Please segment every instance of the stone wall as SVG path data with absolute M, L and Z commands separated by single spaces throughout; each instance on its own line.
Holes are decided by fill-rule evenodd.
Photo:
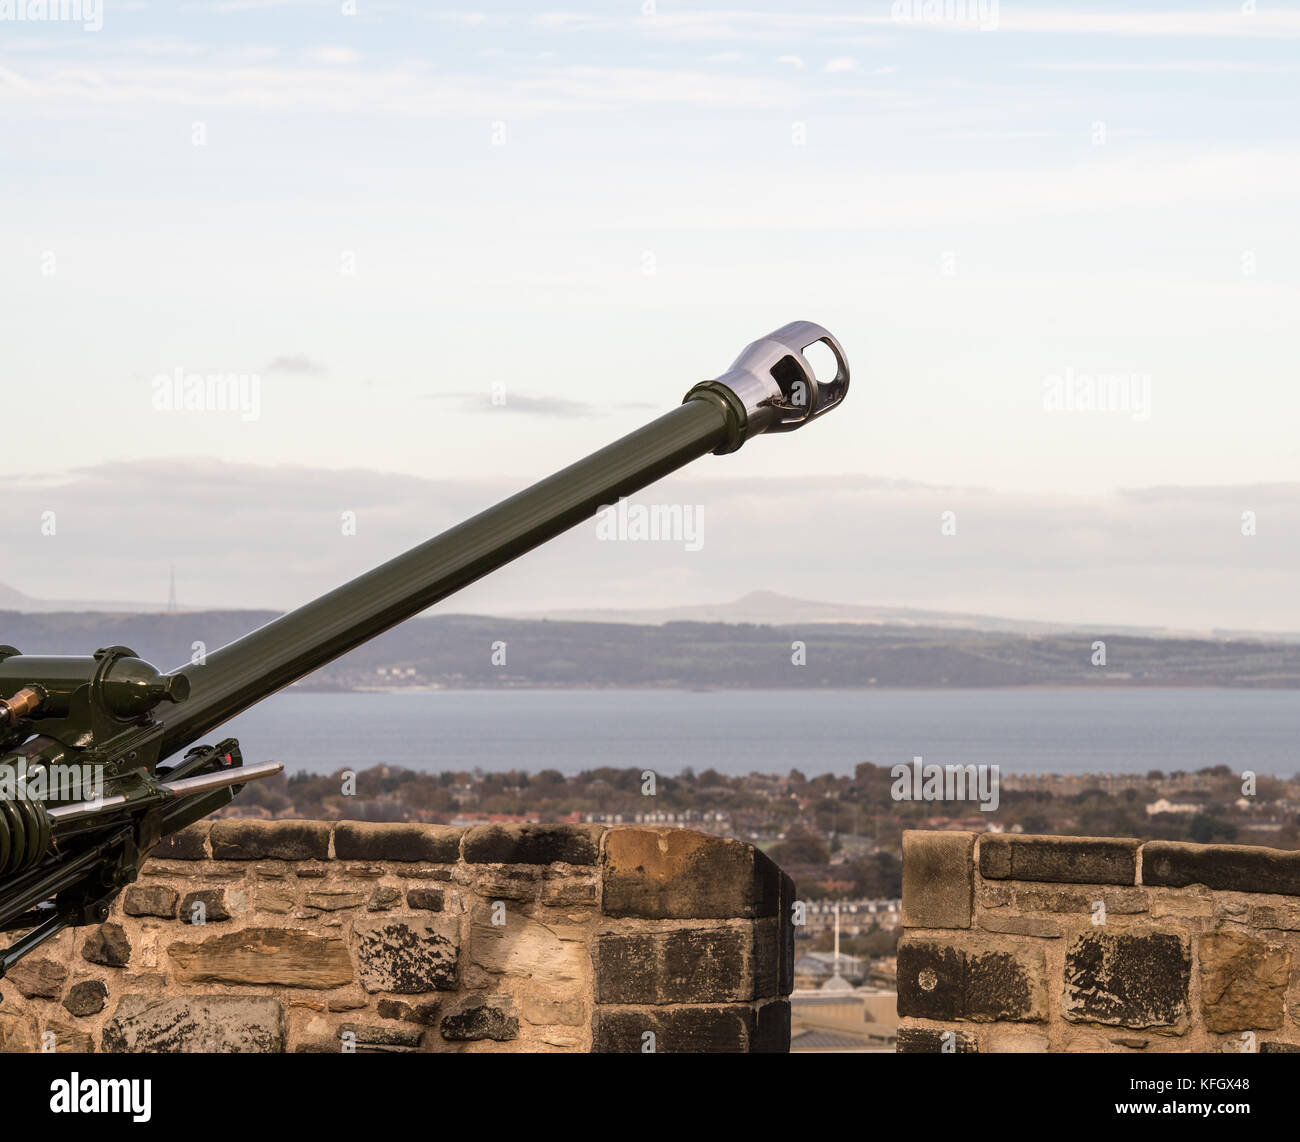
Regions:
M 194 825 L 162 844 L 101 926 L 66 931 L 16 965 L 0 984 L 0 1051 L 122 1051 L 788 1051 L 794 936 L 788 920 L 794 884 L 768 858 L 748 844 L 680 830 L 589 826 L 488 826 L 468 829 L 418 825 L 221 820 Z
M 944 1051 L 1300 1051 L 1300 852 L 1250 847 L 1117 839 L 911 831 L 903 836 L 903 936 L 898 957 L 899 1052 Z

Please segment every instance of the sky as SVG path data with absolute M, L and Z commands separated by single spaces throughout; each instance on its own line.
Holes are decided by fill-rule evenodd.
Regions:
M 365 2 L 64 3 L 65 19 L 40 19 L 35 0 L 0 0 L 0 320 L 7 429 L 0 469 L 1 583 L 40 598 L 164 600 L 173 563 L 182 603 L 290 607 L 670 409 L 693 382 L 721 373 L 748 341 L 795 318 L 823 323 L 846 347 L 854 380 L 844 407 L 814 426 L 701 461 L 640 499 L 704 506 L 705 544 L 601 544 L 588 527 L 462 595 L 457 610 L 661 606 L 725 600 L 755 589 L 842 601 L 1140 625 L 1300 630 L 1296 360 L 1300 283 L 1299 9 L 1269 4 L 822 3 L 703 7 L 661 2 L 475 8 Z M 240 408 L 168 408 L 169 377 L 244 377 Z

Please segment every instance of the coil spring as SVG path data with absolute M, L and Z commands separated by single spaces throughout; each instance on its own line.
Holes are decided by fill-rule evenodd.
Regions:
M 40 803 L 24 796 L 12 798 L 0 798 L 0 875 L 10 875 L 24 871 L 36 865 L 51 847 L 51 820 Z

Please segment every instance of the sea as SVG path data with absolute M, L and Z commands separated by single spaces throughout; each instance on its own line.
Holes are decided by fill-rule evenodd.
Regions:
M 1288 778 L 1300 775 L 1300 690 L 1232 689 L 1001 689 L 956 690 L 579 690 L 535 689 L 370 691 L 333 693 L 285 690 L 222 726 L 210 739 L 237 736 L 247 761 L 279 760 L 288 772 L 331 773 L 383 764 L 428 771 L 557 770 L 567 775 L 606 766 L 676 774 L 688 767 L 733 775 L 752 772 L 850 775 L 862 761 L 890 767 L 920 757 L 930 764 L 998 764 L 1005 773 L 1147 773 L 1228 765 L 1233 771 Z

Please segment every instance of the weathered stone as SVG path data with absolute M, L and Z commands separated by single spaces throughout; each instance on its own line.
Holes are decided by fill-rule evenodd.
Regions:
M 285 986 L 299 988 L 327 989 L 345 986 L 353 981 L 352 964 L 342 939 L 317 936 L 302 930 L 273 928 L 249 928 L 209 938 L 199 943 L 175 942 L 168 947 L 167 954 L 176 966 L 178 977 L 186 981 Z
M 900 1026 L 897 1031 L 896 1042 L 896 1053 L 978 1053 L 977 1038 L 973 1032 L 963 1030 Z
M 962 1019 L 980 1022 L 1038 1022 L 1046 1018 L 1045 959 L 1041 945 L 1023 946 L 1008 942 L 989 943 L 987 938 L 970 946 L 905 936 L 898 946 L 897 970 L 899 1015 L 944 1020 Z
M 400 890 L 394 887 L 383 885 L 376 885 L 369 898 L 366 905 L 368 911 L 387 911 L 396 906 L 402 900 L 402 894 Z
M 150 859 L 159 859 L 195 861 L 207 859 L 206 843 L 211 825 L 210 821 L 200 821 L 165 837 L 151 850 Z
M 382 1018 L 415 1023 L 424 1026 L 437 1026 L 442 1005 L 437 1001 L 414 1003 L 390 999 L 380 999 L 377 1004 L 377 1014 Z
M 790 995 L 794 987 L 794 963 L 796 958 L 794 917 L 797 900 L 797 894 L 795 882 L 789 875 L 782 871 L 780 875 L 779 888 L 779 909 L 778 916 L 780 927 L 778 986 L 778 994 Z
M 1014 935 L 1049 938 L 1058 938 L 1062 936 L 1062 929 L 1060 923 L 1047 917 L 1008 915 L 1001 915 L 995 912 L 982 914 L 979 918 L 979 927 L 986 931 Z
M 285 1048 L 284 1012 L 278 999 L 262 996 L 187 995 L 162 998 L 140 995 L 124 995 L 103 1030 L 103 1050 L 107 1052 L 156 1052 L 251 1053 L 282 1052 Z
M 321 863 L 305 863 L 297 865 L 294 869 L 294 875 L 299 879 L 324 879 L 327 874 L 327 866 Z
M 1098 886 L 1091 890 L 1067 889 L 1020 888 L 1009 885 L 996 885 L 1010 892 L 1009 902 L 1014 902 L 1015 907 L 1028 911 L 1096 914 L 1099 902 L 1108 914 L 1122 915 L 1137 914 L 1147 911 L 1149 903 L 1148 894 L 1142 888 Z
M 348 875 L 363 879 L 378 879 L 385 874 L 384 866 L 380 864 L 355 864 L 346 866 L 345 870 Z
M 108 992 L 106 985 L 100 980 L 93 979 L 81 981 L 72 985 L 63 1001 L 63 1006 L 73 1015 L 82 1017 L 92 1015 L 102 1011 L 106 1003 Z
M 413 909 L 441 912 L 444 906 L 444 893 L 440 890 L 424 887 L 412 887 L 407 890 L 406 897 L 407 906 Z
M 753 979 L 747 968 L 744 935 L 738 929 L 681 929 L 662 932 L 600 934 L 593 948 L 597 1003 L 710 1003 L 744 1001 L 754 997 Z
M 114 923 L 106 923 L 100 925 L 88 934 L 82 946 L 82 957 L 90 962 L 113 967 L 124 967 L 130 962 L 131 946 L 121 925 Z
M 1046 1033 L 1018 1028 L 997 1028 L 984 1033 L 979 1053 L 990 1054 L 1023 1053 L 1047 1053 L 1050 1048 L 1050 1039 Z
M 335 856 L 339 859 L 348 860 L 451 863 L 459 859 L 461 839 L 465 829 L 455 827 L 409 823 L 340 822 L 335 830 L 334 839 Z
M 611 828 L 605 839 L 602 910 L 606 915 L 664 919 L 752 918 L 776 914 L 779 902 L 782 871 L 760 851 L 743 842 L 678 829 L 645 827 Z
M 1300 896 L 1300 851 L 1283 850 L 1241 845 L 1203 845 L 1165 841 L 1151 841 L 1142 846 L 1142 877 L 1143 884 L 1176 887 L 1202 883 L 1209 889 Z
M 472 828 L 465 834 L 462 845 L 463 859 L 470 863 L 493 863 L 546 865 L 558 863 L 581 865 L 595 865 L 599 855 L 599 842 L 605 827 L 594 825 L 517 825 L 513 826 L 488 825 Z
M 579 879 L 567 878 L 546 878 L 543 883 L 541 901 L 549 906 L 594 905 L 597 901 L 598 884 L 594 879 L 586 878 Z
M 1197 948 L 1201 977 L 1201 1001 L 1206 1030 L 1216 1032 L 1273 1029 L 1282 1026 L 1285 994 L 1290 974 L 1290 954 L 1283 948 L 1269 945 L 1265 941 L 1237 933 L 1219 932 L 1200 936 Z
M 1023 881 L 1131 885 L 1136 883 L 1136 859 L 1140 843 L 1137 839 L 1082 837 L 1047 837 L 986 834 L 980 837 L 979 860 L 981 876 L 990 879 L 1011 879 Z
M 253 871 L 259 878 L 280 880 L 287 878 L 289 866 L 284 862 L 266 862 L 253 865 Z
M 779 917 L 769 917 L 747 923 L 743 929 L 749 949 L 750 975 L 752 979 L 751 993 L 746 998 L 761 999 L 781 996 L 780 984 L 781 925 Z
M 529 868 L 499 868 L 488 871 L 477 877 L 473 886 L 478 895 L 492 899 L 531 901 L 537 899 L 541 883 L 541 876 L 537 870 Z
M 1300 931 L 1300 907 L 1284 905 L 1279 906 L 1261 905 L 1249 909 L 1249 926 L 1257 928 L 1275 929 L 1287 931 Z
M 1259 1053 L 1300 1053 L 1300 1044 L 1291 1043 L 1279 1041 L 1266 1041 L 1259 1044 Z
M 317 890 L 307 892 L 304 897 L 305 906 L 323 911 L 334 911 L 349 908 L 358 907 L 364 903 L 366 897 L 361 892 L 345 890 Z
M 0 1012 L 0 1054 L 31 1053 L 39 1049 L 35 1020 L 31 1015 Z
M 577 997 L 562 999 L 544 998 L 535 994 L 525 993 L 518 999 L 521 1017 L 530 1024 L 545 1026 L 579 1026 L 585 1021 L 585 1007 L 582 999 Z
M 964 1013 L 965 958 L 963 951 L 950 944 L 916 939 L 905 935 L 898 945 L 897 964 L 898 1013 L 900 1017 L 915 1017 L 939 1020 L 960 1019 Z
M 458 921 L 455 917 L 402 921 L 386 918 L 355 921 L 353 939 L 362 986 L 369 992 L 386 992 L 398 994 L 418 994 L 438 990 L 453 990 L 457 983 L 457 960 L 459 949 Z
M 493 924 L 499 913 L 489 905 L 476 906 L 472 913 L 468 960 L 487 972 L 529 980 L 533 988 L 544 989 L 549 996 L 561 998 L 577 994 L 589 986 L 591 960 L 584 929 L 507 913 L 504 924 Z
M 473 996 L 459 1002 L 454 1010 L 443 1017 L 440 1026 L 442 1038 L 451 1041 L 473 1041 L 489 1039 L 497 1041 L 508 1041 L 518 1038 L 519 1022 L 514 1001 L 510 996 Z
M 357 1045 L 385 1047 L 418 1047 L 423 1039 L 424 1031 L 418 1028 L 387 1025 L 369 1025 L 353 1023 L 343 1023 L 339 1029 L 339 1037 L 350 1034 Z
M 330 825 L 325 822 L 288 820 L 276 821 L 226 819 L 213 822 L 210 832 L 213 859 L 247 861 L 271 858 L 298 861 L 312 859 L 324 860 L 329 857 Z
M 768 1053 L 787 1054 L 790 1049 L 791 1027 L 791 1009 L 789 1001 L 784 998 L 763 1004 L 758 1010 L 754 1028 L 749 1040 L 749 1050 L 753 1053 Z
M 46 1032 L 54 1032 L 54 1052 L 62 1054 L 84 1054 L 92 1052 L 94 1048 L 92 1037 L 88 1032 L 63 1023 L 51 1021 L 43 1029 L 43 1039 Z
M 747 1051 L 755 1022 L 754 1010 L 747 1005 L 693 1006 L 669 1008 L 639 1007 L 626 1008 L 596 1007 L 593 1017 L 593 1052 L 610 1053 L 715 1053 Z
M 1214 914 L 1214 902 L 1210 897 L 1157 894 L 1151 903 L 1150 914 L 1153 919 L 1176 918 L 1208 918 Z
M 203 924 L 230 921 L 231 914 L 226 905 L 226 889 L 203 889 L 186 894 L 180 906 L 180 919 L 186 924 Z
M 62 964 L 47 958 L 29 956 L 21 960 L 9 970 L 5 978 L 16 987 L 21 994 L 28 998 L 42 998 L 57 999 L 62 993 L 62 988 L 68 974 L 67 968 Z
M 1046 1000 L 1044 982 L 1047 974 L 1042 947 L 1016 948 L 1004 950 L 970 950 L 966 955 L 964 1018 L 984 1022 L 1003 1021 L 1043 1021 L 1046 1017 Z
M 123 895 L 123 911 L 130 916 L 151 916 L 170 919 L 175 917 L 179 898 L 178 892 L 169 886 L 157 884 L 135 884 L 127 887 Z
M 1141 1050 L 1146 1048 L 1149 1043 L 1149 1039 L 1142 1037 L 1121 1036 L 1109 1040 L 1115 1044 L 1133 1050 Z
M 595 1003 L 733 1003 L 754 998 L 754 983 L 745 960 L 745 938 L 738 930 L 727 927 L 723 929 L 680 929 L 658 933 L 607 933 L 597 936 L 592 954 L 595 973 Z
M 296 905 L 296 897 L 292 890 L 277 887 L 272 889 L 263 889 L 258 891 L 255 896 L 255 907 L 260 910 L 283 915 L 292 911 Z
M 902 923 L 906 927 L 958 929 L 971 927 L 974 874 L 973 854 L 975 833 L 913 830 L 905 830 L 902 835 L 903 874 L 902 881 Z
M 336 992 L 328 997 L 326 1003 L 327 1010 L 333 1012 L 344 1012 L 367 1007 L 370 1000 L 359 990 L 340 993 Z
M 1063 1013 L 1065 1020 L 1135 1028 L 1175 1025 L 1187 1016 L 1191 961 L 1187 942 L 1181 933 L 1173 931 L 1130 931 L 1113 934 L 1098 930 L 1079 935 L 1066 950 Z

